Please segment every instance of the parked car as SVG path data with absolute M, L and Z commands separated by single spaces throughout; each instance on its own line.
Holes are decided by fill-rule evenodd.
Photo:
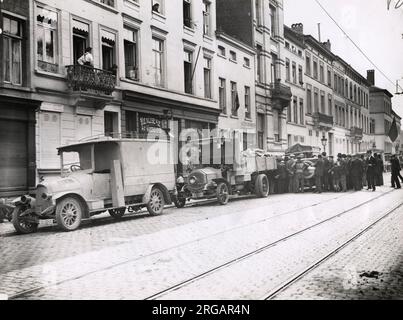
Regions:
M 145 206 L 150 214 L 154 215 L 163 214 L 164 205 L 172 203 L 172 199 L 176 193 L 174 164 L 165 164 L 155 159 L 150 159 L 152 148 L 158 148 L 162 150 L 168 150 L 169 142 L 140 139 L 116 139 L 103 137 L 99 139 L 66 146 L 59 148 L 59 154 L 61 158 L 61 174 L 58 178 L 45 180 L 38 185 L 34 195 L 26 195 L 13 200 L 12 222 L 18 233 L 31 233 L 36 231 L 40 220 L 45 219 L 54 219 L 62 230 L 69 231 L 77 229 L 83 219 L 108 211 L 111 216 L 117 219 L 121 218 L 126 212 L 136 212 Z

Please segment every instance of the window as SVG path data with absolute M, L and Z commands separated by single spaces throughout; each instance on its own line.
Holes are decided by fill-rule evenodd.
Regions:
M 318 63 L 317 59 L 314 58 L 313 61 L 313 75 L 315 79 L 318 79 Z
M 211 81 L 211 60 L 212 59 L 204 57 L 204 88 L 205 98 L 211 99 L 212 98 Z
M 325 112 L 326 108 L 325 103 L 325 94 L 322 90 L 321 92 L 321 99 L 320 104 L 321 102 L 321 107 L 320 109 L 322 114 L 323 114 L 327 113 Z
M 219 105 L 221 110 L 223 114 L 227 114 L 226 97 L 226 80 L 222 78 L 219 78 Z
M 126 132 L 133 137 L 134 137 L 136 132 L 137 132 L 137 112 L 136 112 L 125 110 L 125 124 Z
M 224 57 L 226 56 L 226 51 L 225 47 L 222 46 L 218 46 L 218 54 Z
M 192 80 L 193 74 L 193 53 L 190 51 L 185 50 L 184 53 L 184 77 L 185 89 L 185 93 L 192 94 L 193 92 L 193 78 Z
M 315 88 L 314 91 L 314 109 L 315 113 L 318 113 L 319 111 L 319 94 L 318 89 Z
M 231 81 L 231 107 L 233 117 L 238 115 L 239 104 L 239 100 L 237 90 L 237 83 Z
M 310 77 L 311 73 L 311 61 L 310 56 L 307 55 L 306 58 L 306 71 L 307 75 L 309 75 Z
M 288 59 L 286 59 L 286 80 L 289 81 L 290 81 L 290 60 Z
M 246 86 L 245 87 L 245 118 L 250 119 L 251 117 L 251 100 L 250 91 L 250 87 Z
M 3 21 L 3 69 L 4 81 L 10 83 L 18 85 L 22 85 L 22 39 L 23 35 L 22 30 L 22 24 L 20 21 L 10 17 L 4 16 Z
M 345 80 L 345 86 L 344 95 L 347 99 L 348 97 L 348 79 Z
M 244 58 L 244 66 L 249 68 L 250 66 L 250 59 L 245 57 Z
M 302 125 L 304 125 L 304 103 L 303 99 L 299 99 L 299 107 L 300 123 Z
M 163 4 L 163 0 L 152 0 L 152 12 L 163 14 L 164 12 Z
M 312 92 L 311 88 L 307 88 L 307 112 L 308 114 L 312 114 Z
M 40 164 L 41 168 L 50 169 L 55 169 L 60 168 L 60 161 L 59 157 L 57 153 L 57 149 L 61 144 L 61 114 L 56 112 L 41 111 L 39 114 L 40 145 Z
M 257 124 L 258 142 L 258 148 L 260 149 L 264 149 L 264 138 L 265 122 L 265 118 L 264 114 L 258 114 Z
M 164 85 L 164 41 L 160 39 L 153 37 L 153 63 L 154 81 L 154 85 L 156 86 L 163 87 Z
M 324 66 L 322 62 L 320 64 L 320 82 L 324 83 L 325 82 L 324 75 Z
M 271 30 L 271 34 L 272 36 L 276 36 L 278 32 L 276 31 L 278 31 L 276 25 L 277 27 L 277 21 L 276 8 L 274 6 L 270 5 L 270 16 Z
M 236 52 L 232 51 L 230 51 L 230 59 L 234 61 L 237 61 L 237 57 Z
M 294 97 L 293 100 L 293 122 L 297 124 L 298 122 L 298 112 L 297 97 Z
M 338 77 L 335 73 L 334 75 L 334 89 L 337 94 L 338 92 Z
M 183 25 L 189 28 L 192 28 L 191 8 L 191 0 L 183 0 Z
M 99 2 L 106 5 L 114 8 L 115 6 L 115 0 L 99 0 Z
M 58 16 L 57 12 L 46 9 L 38 5 L 37 10 L 37 18 L 36 16 L 37 24 L 36 37 L 37 49 L 37 63 L 39 69 L 45 71 L 49 72 L 58 73 L 58 42 L 57 38 L 58 28 Z
M 331 70 L 328 66 L 327 71 L 327 83 L 330 88 L 332 85 L 332 79 Z
M 286 49 L 290 49 L 290 43 L 286 41 L 285 43 L 285 47 Z
M 295 85 L 297 82 L 297 76 L 296 65 L 293 61 L 292 66 L 292 80 Z
M 299 65 L 298 68 L 298 74 L 299 84 L 302 85 L 303 85 L 303 69 L 301 65 Z
M 255 0 L 255 15 L 257 26 L 260 26 L 261 24 L 261 0 Z
M 262 53 L 262 46 L 258 45 L 256 46 L 257 54 L 257 80 L 260 84 L 261 83 L 263 82 L 263 78 L 262 61 L 263 56 Z
M 287 122 L 291 122 L 292 120 L 292 111 L 291 100 L 290 102 L 287 109 Z
M 90 28 L 89 24 L 73 19 L 72 23 L 73 27 L 73 63 L 77 65 L 77 61 L 84 53 L 86 48 L 89 47 L 89 36 Z
M 333 114 L 333 110 L 332 97 L 330 94 L 328 97 L 328 113 L 331 117 Z
M 115 48 L 116 40 L 116 36 L 115 34 L 105 30 L 101 30 L 102 52 L 102 69 L 105 70 L 113 72 L 117 67 L 116 64 L 116 55 Z
M 203 29 L 204 35 L 211 36 L 211 6 L 210 2 L 207 1 L 203 1 Z
M 125 66 L 125 70 L 126 78 L 134 80 L 138 80 L 138 56 L 137 58 L 138 52 L 138 31 L 132 29 L 125 26 L 124 29 L 124 44 Z

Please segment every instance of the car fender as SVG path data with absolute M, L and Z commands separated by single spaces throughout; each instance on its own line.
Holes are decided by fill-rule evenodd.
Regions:
M 143 197 L 143 201 L 141 201 L 145 204 L 149 203 L 151 196 L 152 189 L 155 187 L 157 187 L 163 192 L 164 198 L 166 204 L 171 204 L 172 202 L 172 200 L 169 192 L 167 188 L 163 184 L 159 183 L 154 183 L 156 184 L 150 184 L 147 188 L 146 192 Z
M 83 218 L 90 218 L 89 209 L 88 205 L 86 201 L 80 194 L 69 191 L 65 191 L 67 192 L 61 192 L 56 194 L 52 196 L 52 201 L 54 205 L 56 205 L 58 200 L 60 200 L 65 197 L 70 196 L 78 198 L 80 200 L 84 207 Z

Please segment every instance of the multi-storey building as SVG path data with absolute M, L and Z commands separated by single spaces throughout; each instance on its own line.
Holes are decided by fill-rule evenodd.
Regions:
M 255 74 L 257 122 L 257 143 L 258 147 L 273 153 L 283 153 L 287 147 L 286 116 L 286 110 L 291 99 L 291 89 L 285 85 L 285 61 L 283 55 L 284 38 L 283 23 L 283 1 L 259 0 L 250 1 L 238 0 L 217 0 L 217 28 L 255 48 L 256 52 L 256 70 Z
M 305 43 L 306 47 L 305 54 L 305 66 L 307 106 L 306 122 L 308 127 L 308 136 L 307 143 L 312 146 L 324 150 L 330 155 L 334 155 L 339 150 L 335 147 L 335 143 L 338 133 L 334 124 L 334 112 L 336 103 L 336 99 L 333 95 L 333 90 L 332 81 L 334 72 L 333 69 L 334 56 L 331 51 L 330 42 L 321 43 L 309 35 L 305 35 Z
M 389 91 L 375 86 L 375 78 L 373 70 L 368 70 L 368 81 L 371 85 L 370 90 L 370 124 L 371 128 L 370 129 L 373 148 L 383 151 L 386 154 L 392 154 L 393 150 L 393 145 L 388 135 L 393 121 L 392 99 L 393 95 Z
M 297 144 L 304 145 L 308 143 L 308 130 L 306 124 L 306 96 L 307 98 L 305 83 L 305 42 L 302 28 L 302 24 L 292 25 L 292 29 L 284 25 L 284 33 L 285 41 L 284 48 L 285 68 L 286 72 L 285 79 L 285 83 L 291 87 L 292 96 L 290 104 L 287 109 L 287 138 L 289 148 Z
M 2 117 L 9 113 L 20 122 L 24 119 L 24 130 L 30 130 L 29 141 L 22 140 L 8 129 L 0 133 L 7 136 L 8 145 L 16 150 L 4 153 L 11 158 L 1 162 L 10 164 L 2 170 L 11 174 L 11 162 L 14 166 L 19 162 L 11 157 L 22 157 L 27 174 L 17 179 L 14 171 L 15 189 L 35 186 L 35 177 L 57 175 L 60 167 L 57 151 L 58 146 L 74 142 L 91 136 L 125 134 L 133 137 L 145 134 L 155 127 L 168 127 L 169 120 L 177 120 L 178 128 L 213 129 L 217 126 L 220 111 L 218 107 L 218 80 L 216 76 L 215 1 L 199 0 L 151 0 L 147 1 L 129 0 L 75 0 L 7 1 L 3 4 L 4 27 L 3 42 L 11 47 L 5 51 L 8 58 L 2 63 L 1 82 L 1 95 L 16 98 L 12 103 L 7 102 L 7 106 L 11 111 L 3 112 Z M 80 66 L 77 61 L 87 47 L 91 47 L 94 61 L 94 67 Z M 12 182 L 4 180 L 4 186 L 13 186 Z
M 29 189 L 35 186 L 36 177 L 35 110 L 41 104 L 32 93 L 31 56 L 32 50 L 30 36 L 32 30 L 30 20 L 30 1 L 22 0 L 5 0 L 0 2 L 0 124 L 0 197 L 27 193 Z
M 256 142 L 256 122 L 255 93 L 255 49 L 221 32 L 217 32 L 216 36 L 217 40 L 217 58 L 216 71 L 218 86 L 218 99 L 221 112 L 218 126 L 220 130 L 224 130 L 230 132 L 234 130 L 238 130 L 242 133 L 242 137 L 244 148 L 254 147 Z

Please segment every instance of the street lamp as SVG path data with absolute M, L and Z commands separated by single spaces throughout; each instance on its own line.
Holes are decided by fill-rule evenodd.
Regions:
M 328 140 L 326 138 L 324 132 L 321 140 L 323 147 L 323 151 L 326 152 L 326 148 L 327 142 Z

